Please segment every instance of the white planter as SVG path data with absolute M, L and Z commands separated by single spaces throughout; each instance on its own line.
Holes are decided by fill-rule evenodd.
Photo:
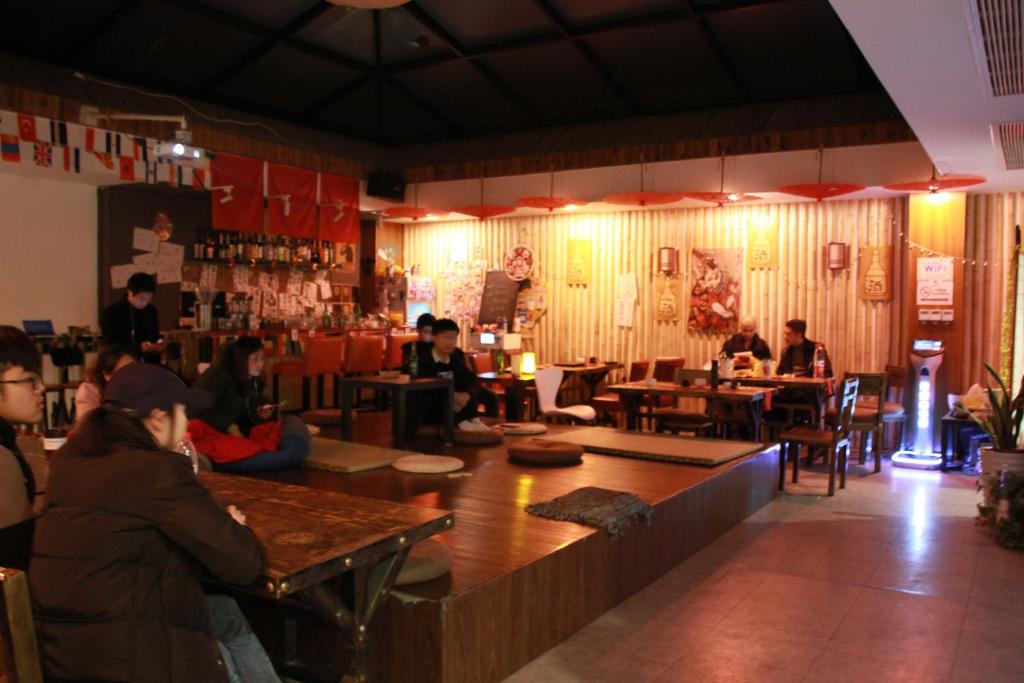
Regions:
M 1002 451 L 996 450 L 991 447 L 982 447 L 980 451 L 981 471 L 979 483 L 983 497 L 983 505 L 994 510 L 998 510 L 999 504 L 997 489 L 1001 471 L 1024 477 L 1024 452 L 1016 451 Z

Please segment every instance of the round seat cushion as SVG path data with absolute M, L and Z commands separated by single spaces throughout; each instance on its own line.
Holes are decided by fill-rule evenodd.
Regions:
M 533 422 L 511 422 L 498 425 L 498 427 L 505 435 L 532 435 L 543 434 L 547 432 L 547 426 L 541 423 Z
M 503 435 L 501 431 L 496 429 L 492 429 L 485 431 L 468 431 L 455 429 L 455 444 L 479 446 L 500 444 L 503 440 Z
M 524 463 L 548 465 L 569 465 L 581 462 L 583 451 L 582 446 L 573 443 L 545 440 L 531 440 L 512 445 L 508 449 L 510 459 Z
M 464 463 L 461 459 L 448 456 L 414 455 L 410 455 L 399 458 L 392 463 L 393 468 L 401 471 L 413 473 L 443 473 L 456 471 L 464 468 Z
M 401 586 L 429 581 L 444 575 L 449 572 L 452 562 L 451 553 L 445 545 L 433 539 L 426 539 L 413 545 L 395 581 L 394 586 Z
M 323 426 L 340 426 L 342 423 L 342 418 L 341 409 L 321 409 L 305 411 L 299 415 L 300 419 L 304 422 L 312 425 Z

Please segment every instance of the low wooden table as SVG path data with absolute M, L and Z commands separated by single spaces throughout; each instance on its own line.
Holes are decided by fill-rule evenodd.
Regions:
M 562 368 L 566 376 L 571 377 L 575 376 L 580 378 L 589 390 L 589 395 L 585 397 L 581 397 L 580 403 L 588 403 L 596 395 L 597 387 L 607 376 L 613 370 L 622 367 L 620 363 L 612 361 L 602 363 L 578 365 L 560 365 L 556 363 L 555 366 Z
M 392 431 L 395 448 L 400 449 L 404 447 L 407 425 L 407 398 L 410 391 L 447 390 L 447 398 L 444 404 L 445 418 L 442 431 L 446 444 L 454 441 L 454 392 L 453 381 L 448 378 L 423 378 L 413 379 L 408 375 L 400 375 L 396 377 L 357 377 L 341 378 L 340 383 L 342 406 L 342 439 L 348 441 L 353 441 L 351 416 L 355 392 L 359 389 L 370 389 L 389 392 L 391 396 L 392 418 Z
M 807 390 L 815 392 L 816 412 L 813 417 L 816 424 L 820 424 L 825 417 L 827 401 L 834 392 L 834 378 L 798 377 L 788 377 L 774 376 L 772 377 L 745 377 L 733 378 L 733 381 L 739 382 L 743 386 L 773 388 L 779 391 L 792 390 Z M 782 396 L 776 396 L 780 406 L 793 405 L 784 403 Z
M 658 382 L 651 384 L 644 382 L 631 382 L 609 386 L 608 390 L 619 395 L 626 413 L 627 429 L 635 430 L 639 427 L 638 419 L 644 396 L 668 396 L 706 399 L 710 402 L 721 402 L 745 404 L 749 407 L 752 427 L 755 440 L 759 438 L 765 401 L 772 393 L 771 389 L 751 387 L 729 388 L 721 386 L 713 389 L 709 386 L 683 386 L 679 384 L 667 382 Z
M 248 525 L 264 546 L 268 565 L 260 582 L 246 591 L 278 601 L 293 600 L 310 609 L 346 636 L 351 652 L 350 680 L 367 681 L 368 649 L 367 628 L 376 611 L 391 588 L 413 544 L 453 527 L 454 515 L 449 511 L 413 506 L 246 477 L 204 472 L 198 478 L 221 505 L 236 505 L 246 515 Z M 342 596 L 336 578 L 350 572 L 354 583 L 351 600 Z M 294 656 L 286 655 L 290 667 Z
M 527 387 L 534 384 L 534 375 L 515 375 L 511 373 L 490 371 L 477 374 L 478 378 L 487 382 L 498 382 L 505 388 L 505 420 L 511 422 L 517 422 L 523 419 L 522 406 L 526 398 Z

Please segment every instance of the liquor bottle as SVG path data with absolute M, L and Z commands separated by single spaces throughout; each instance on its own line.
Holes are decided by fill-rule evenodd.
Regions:
M 197 451 L 191 440 L 190 433 L 185 431 L 181 441 L 177 442 L 174 450 L 188 458 L 192 467 L 194 473 L 198 474 L 199 466 Z
M 816 344 L 813 361 L 813 376 L 816 378 L 825 378 L 826 372 L 826 353 L 824 344 L 820 342 Z
M 212 234 L 208 233 L 206 237 L 205 246 L 204 260 L 211 260 L 215 259 L 216 255 L 216 249 L 214 241 Z
M 719 363 L 717 359 L 711 360 L 710 377 L 710 385 L 712 390 L 717 389 L 719 384 Z
M 326 267 L 332 264 L 331 250 L 329 241 L 324 241 L 321 243 L 320 256 L 320 263 Z
M 409 364 L 409 377 L 414 379 L 418 377 L 418 365 L 419 363 L 417 347 L 417 343 L 413 342 L 410 353 Z

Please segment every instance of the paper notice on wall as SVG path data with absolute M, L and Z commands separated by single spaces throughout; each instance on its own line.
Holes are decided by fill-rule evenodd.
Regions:
M 917 262 L 917 290 L 916 301 L 917 305 L 954 305 L 954 265 L 952 257 L 918 257 Z
M 133 242 L 132 246 L 136 250 L 148 252 L 157 252 L 160 243 L 156 235 L 153 230 L 146 228 L 140 228 L 136 227 L 133 231 Z
M 322 300 L 326 299 L 330 299 L 332 296 L 332 292 L 330 283 L 326 280 L 319 280 L 314 284 L 317 284 L 319 288 L 319 295 Z
M 624 327 L 632 327 L 636 300 L 638 295 L 638 289 L 635 273 L 624 273 L 616 275 L 615 286 L 615 301 L 614 308 L 615 324 Z
M 280 293 L 280 279 L 278 274 L 270 274 L 268 278 L 268 285 L 269 289 L 275 293 Z
M 301 295 L 303 290 L 303 272 L 294 269 L 289 271 L 287 283 L 287 293 L 290 295 Z
M 160 260 L 169 263 L 175 263 L 179 266 L 183 263 L 185 250 L 183 245 L 167 242 L 161 242 L 157 252 Z
M 624 327 L 633 327 L 633 320 L 635 304 L 635 300 L 621 298 L 615 300 L 615 324 Z
M 133 256 L 133 263 L 138 267 L 138 271 L 153 274 L 157 274 L 157 255 L 152 253 L 146 253 Z
M 318 300 L 319 288 L 315 282 L 307 282 L 303 284 L 302 299 L 303 297 L 306 306 L 314 306 Z
M 203 264 L 200 274 L 200 279 L 199 284 L 201 289 L 208 290 L 216 290 L 217 278 L 217 266 L 210 264 Z
M 243 266 L 239 265 L 234 267 L 232 274 L 233 278 L 233 291 L 237 293 L 245 293 L 249 291 L 250 287 L 250 270 L 248 266 Z
M 139 266 L 133 263 L 129 264 L 118 265 L 110 267 L 111 288 L 116 289 L 126 288 L 128 279 L 135 273 L 139 271 Z
M 265 291 L 270 290 L 270 273 L 260 272 L 258 275 L 258 290 Z
M 157 270 L 156 275 L 158 283 L 162 284 L 182 282 L 181 264 L 172 262 L 162 261 L 158 259 L 157 264 Z

